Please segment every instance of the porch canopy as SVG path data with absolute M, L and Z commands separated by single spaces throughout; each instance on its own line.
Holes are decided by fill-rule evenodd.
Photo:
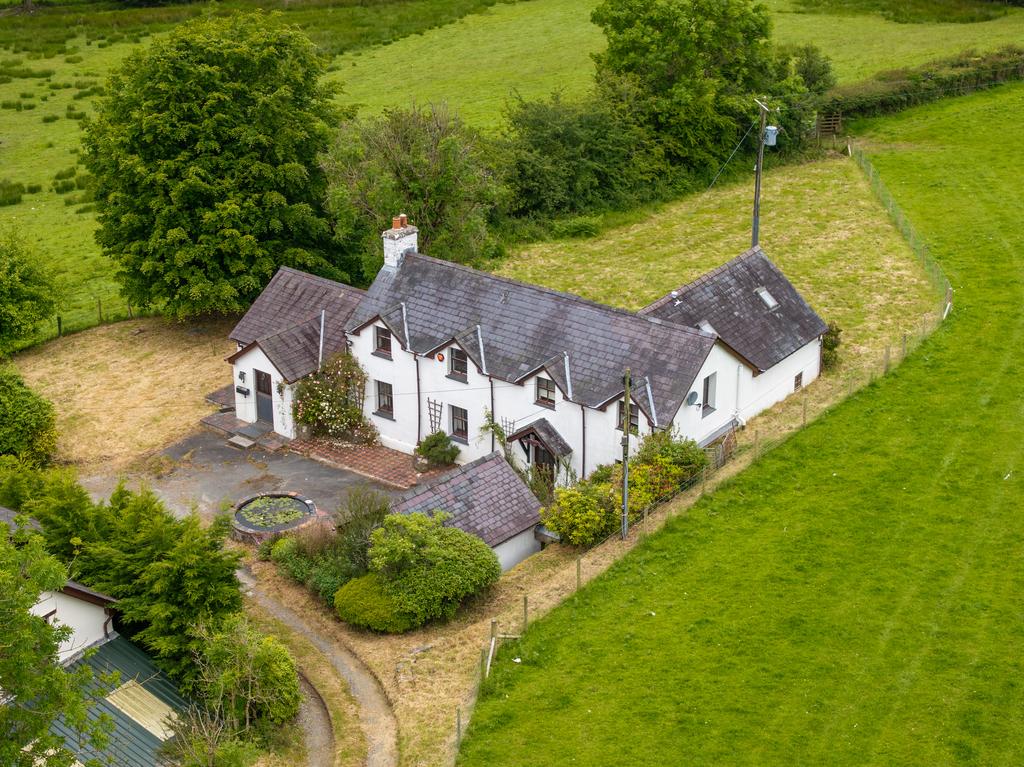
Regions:
M 572 448 L 568 443 L 549 422 L 546 418 L 541 418 L 518 429 L 507 437 L 508 441 L 520 441 L 527 444 L 537 444 L 546 450 L 557 459 L 565 457 L 572 453 Z

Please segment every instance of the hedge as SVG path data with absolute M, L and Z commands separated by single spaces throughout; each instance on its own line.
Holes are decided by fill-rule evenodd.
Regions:
M 395 600 L 385 592 L 377 575 L 372 573 L 348 582 L 336 592 L 334 602 L 338 616 L 344 621 L 352 625 L 380 632 L 397 634 L 407 631 L 416 626 L 413 617 L 400 611 Z
M 903 69 L 880 73 L 870 80 L 836 88 L 829 92 L 820 109 L 821 114 L 841 113 L 845 117 L 864 117 L 900 111 L 915 105 L 936 100 L 952 94 L 962 94 L 1005 82 L 1024 79 L 1024 49 L 1016 46 L 1008 46 L 991 53 L 979 54 L 968 51 L 951 58 L 938 60 L 913 69 Z

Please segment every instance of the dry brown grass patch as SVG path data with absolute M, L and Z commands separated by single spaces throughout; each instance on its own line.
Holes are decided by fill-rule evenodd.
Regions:
M 57 409 L 59 438 L 58 457 L 60 461 L 91 467 L 117 470 L 181 438 L 197 428 L 199 419 L 214 410 L 204 399 L 205 394 L 230 382 L 229 365 L 224 361 L 234 348 L 227 338 L 232 322 L 177 323 L 155 318 L 144 318 L 98 327 L 43 344 L 17 356 L 14 361 L 28 384 L 52 401 Z

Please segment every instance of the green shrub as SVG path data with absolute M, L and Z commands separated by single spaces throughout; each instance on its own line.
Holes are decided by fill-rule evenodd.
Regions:
M 372 535 L 370 552 L 371 570 L 379 576 L 382 590 L 389 595 L 400 612 L 410 617 L 417 626 L 434 619 L 450 619 L 464 600 L 492 585 L 500 577 L 501 569 L 494 552 L 479 538 L 452 527 L 442 525 L 449 515 L 440 512 L 433 515 L 419 514 L 389 515 Z
M 427 436 L 416 449 L 416 453 L 426 459 L 432 467 L 448 466 L 454 463 L 460 451 L 459 447 L 451 442 L 449 435 L 442 431 L 437 431 Z
M 596 236 L 600 229 L 601 220 L 599 216 L 582 215 L 570 218 L 557 220 L 552 223 L 552 234 L 559 238 L 583 238 Z
M 76 187 L 74 180 L 69 179 L 53 182 L 52 187 L 53 191 L 58 194 L 65 194 L 74 191 Z
M 390 500 L 388 496 L 365 486 L 357 486 L 349 491 L 344 506 L 337 511 L 336 516 L 337 535 L 335 549 L 340 557 L 349 563 L 354 577 L 362 575 L 369 571 L 370 565 L 369 551 L 372 532 L 379 527 L 390 511 Z
M 256 555 L 257 560 L 262 561 L 271 561 L 271 553 L 273 546 L 282 538 L 278 535 L 273 535 L 264 539 L 263 539 L 257 548 Z
M 680 469 L 682 473 L 681 482 L 697 477 L 709 463 L 706 453 L 693 440 L 681 438 L 671 431 L 658 431 L 645 436 L 631 462 L 635 464 L 652 463 L 658 458 L 663 458 Z
M 236 730 L 263 725 L 281 725 L 297 716 L 301 699 L 297 668 L 294 660 L 284 645 L 274 637 L 260 634 L 243 615 L 235 614 L 227 618 L 214 630 L 199 625 L 194 632 L 201 643 L 197 661 L 200 669 L 195 691 Z
M 541 519 L 546 526 L 558 534 L 561 540 L 567 544 L 579 546 L 591 546 L 601 541 L 615 530 L 619 522 L 619 510 L 616 504 L 615 492 L 611 484 L 595 483 L 587 481 L 568 488 L 556 488 L 554 492 L 554 503 L 541 510 Z
M 52 404 L 26 386 L 18 372 L 12 367 L 0 367 L 0 455 L 13 455 L 33 465 L 43 465 L 49 462 L 56 448 L 57 436 L 55 411 Z
M 41 118 L 43 123 L 51 123 L 56 121 L 59 119 L 59 115 L 45 115 Z
M 18 100 L 5 100 L 0 103 L 0 108 L 21 111 L 23 107 L 22 101 Z
M 42 191 L 42 184 L 28 184 L 26 187 L 26 194 L 36 194 Z
M 841 341 L 842 328 L 834 321 L 828 323 L 826 332 L 822 338 L 822 367 L 826 370 L 832 369 L 838 365 L 839 359 L 839 348 Z
M 344 621 L 352 625 L 380 632 L 398 634 L 409 630 L 415 626 L 412 617 L 401 612 L 396 601 L 383 590 L 379 577 L 372 573 L 352 580 L 339 589 L 335 596 L 334 603 L 338 616 Z
M 545 101 L 516 100 L 509 110 L 505 153 L 506 175 L 511 194 L 509 205 L 512 215 L 547 217 L 570 214 L 585 214 L 596 210 L 626 206 L 654 198 L 664 191 L 669 172 L 660 149 L 650 133 L 639 126 L 626 108 L 618 108 L 596 94 L 583 101 L 564 101 L 557 96 Z M 579 236 L 590 227 L 579 219 L 579 235 L 564 234 L 560 236 Z
M 614 464 L 604 464 L 594 468 L 587 478 L 587 481 L 594 484 L 607 484 L 611 482 L 612 474 L 614 468 Z
M 76 166 L 72 166 L 57 172 L 54 176 L 54 180 L 61 180 L 73 178 L 76 176 L 78 170 Z

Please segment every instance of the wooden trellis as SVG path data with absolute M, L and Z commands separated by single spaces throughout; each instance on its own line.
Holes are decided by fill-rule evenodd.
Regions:
M 437 432 L 441 430 L 441 423 L 443 406 L 443 402 L 427 398 L 428 411 L 431 433 Z
M 505 418 L 500 418 L 500 425 L 502 430 L 506 436 L 510 435 L 514 432 L 515 428 L 515 421 Z

